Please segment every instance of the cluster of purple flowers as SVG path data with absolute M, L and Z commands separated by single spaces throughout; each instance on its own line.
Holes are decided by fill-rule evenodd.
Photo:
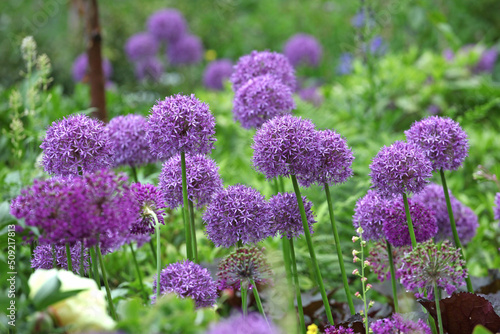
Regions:
M 425 321 L 420 319 L 416 322 L 406 319 L 402 315 L 395 313 L 391 318 L 381 319 L 373 322 L 370 328 L 373 332 L 373 334 L 431 334 L 432 332 L 430 328 Z
M 293 66 L 296 67 L 300 65 L 308 65 L 314 67 L 318 66 L 322 56 L 322 49 L 321 45 L 314 36 L 307 34 L 302 33 L 298 33 L 290 38 L 285 44 L 283 52 Z
M 325 334 L 353 334 L 355 333 L 353 329 L 351 328 L 346 328 L 342 326 L 334 327 L 336 326 L 328 326 L 326 327 L 325 328 Z
M 68 263 L 65 245 L 54 245 L 54 253 L 53 253 L 51 245 L 45 244 L 36 246 L 33 252 L 33 257 L 31 260 L 31 267 L 34 269 L 53 269 L 54 254 L 55 253 L 56 264 L 60 268 L 68 270 Z M 70 254 L 72 262 L 73 272 L 77 273 L 80 267 L 81 255 L 81 243 L 75 243 L 70 249 Z M 89 256 L 87 252 L 84 252 L 84 268 L 86 272 L 89 265 Z
M 495 48 L 491 48 L 482 50 L 479 60 L 470 69 L 474 74 L 487 73 L 492 73 L 496 63 L 498 59 L 498 50 Z M 467 45 L 459 50 L 459 53 L 466 54 L 470 53 L 472 51 L 480 49 L 471 45 Z M 452 50 L 448 49 L 443 52 L 443 54 L 446 60 L 451 61 L 456 57 Z
M 500 192 L 498 193 L 496 193 L 495 197 L 494 218 L 494 219 L 499 220 L 500 220 Z
M 272 235 L 279 234 L 283 237 L 290 239 L 304 234 L 304 230 L 298 205 L 296 195 L 293 193 L 279 193 L 269 199 L 271 209 L 272 231 Z M 313 224 L 316 223 L 312 209 L 312 202 L 308 201 L 306 197 L 302 197 L 303 202 L 309 228 L 311 235 L 313 232 Z
M 386 215 L 387 210 L 391 205 L 391 200 L 381 196 L 379 193 L 373 190 L 368 190 L 367 194 L 356 202 L 353 218 L 353 225 L 356 229 L 360 227 L 363 229 L 363 238 L 366 240 L 371 240 L 376 241 L 386 239 L 382 229 L 384 221 L 386 220 Z
M 204 72 L 203 79 L 203 83 L 206 88 L 213 90 L 223 90 L 224 81 L 228 80 L 233 72 L 233 65 L 230 59 L 221 59 L 210 62 L 207 66 Z
M 72 68 L 72 77 L 75 82 L 88 82 L 89 66 L 88 57 L 86 53 L 82 53 L 74 60 Z M 102 58 L 102 68 L 104 76 L 106 83 L 106 87 L 111 87 L 113 83 L 110 80 L 113 71 L 111 63 L 108 58 Z
M 378 279 L 382 282 L 387 279 L 391 279 L 389 259 L 386 243 L 381 241 L 374 243 L 374 246 L 370 248 L 369 255 L 366 257 L 370 264 L 370 269 L 376 274 Z M 392 247 L 392 256 L 395 268 L 399 268 L 401 266 L 401 262 L 407 252 L 411 251 L 411 246 L 404 246 L 400 247 Z
M 164 207 L 164 202 L 161 194 L 158 188 L 153 185 L 149 184 L 133 183 L 131 189 L 135 200 L 139 209 L 137 216 L 132 225 L 130 231 L 133 234 L 147 234 L 154 233 L 155 220 L 151 212 L 153 212 L 157 215 L 158 222 L 164 224 L 164 220 L 162 210 Z
M 258 313 L 251 313 L 245 316 L 241 314 L 231 316 L 231 317 L 211 326 L 205 334 L 231 334 L 235 333 L 242 334 L 278 334 L 282 333 L 278 327 L 271 323 L 270 323 Z

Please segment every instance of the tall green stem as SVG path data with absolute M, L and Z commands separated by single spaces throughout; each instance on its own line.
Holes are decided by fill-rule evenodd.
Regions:
M 324 183 L 324 187 L 326 195 L 329 210 L 330 220 L 332 226 L 335 242 L 336 249 L 338 257 L 339 265 L 341 271 L 344 288 L 349 307 L 352 316 L 355 314 L 355 310 L 352 298 L 350 291 L 344 264 L 342 251 L 341 249 L 340 240 L 337 229 L 334 216 L 334 212 L 330 192 L 329 187 L 327 183 Z
M 137 183 L 139 182 L 138 180 L 137 171 L 135 166 L 131 166 L 132 174 L 135 182 Z
M 443 169 L 440 169 L 440 174 L 442 182 L 447 208 L 449 218 L 453 236 L 456 249 L 460 249 L 461 256 L 464 262 L 463 269 L 466 270 L 467 268 L 466 262 L 467 263 L 464 251 L 458 235 L 455 221 L 450 199 L 447 185 Z M 472 293 L 474 292 L 471 281 L 468 275 L 465 279 L 467 287 L 468 292 Z
M 254 297 L 256 301 L 257 307 L 259 311 L 267 322 L 268 322 L 266 315 L 263 308 L 259 293 L 258 292 L 257 285 L 256 285 L 254 280 L 252 279 L 251 278 L 250 282 L 252 285 L 252 289 Z
M 362 293 L 364 308 L 364 319 L 363 321 L 365 325 L 366 333 L 367 334 L 369 334 L 368 310 L 366 299 L 366 291 L 367 293 L 366 286 L 366 281 L 362 278 L 366 278 L 365 274 L 364 253 L 364 244 L 363 239 L 360 240 L 362 240 L 360 244 L 361 244 L 361 274 L 362 280 L 361 278 L 362 286 Z
M 436 310 L 438 321 L 438 323 L 439 333 L 442 334 L 444 333 L 442 321 L 442 319 L 440 307 L 440 291 L 438 287 L 436 282 L 434 282 L 434 288 L 435 300 Z
M 242 307 L 243 315 L 246 316 L 247 316 L 247 299 L 248 285 L 246 282 L 242 282 L 240 286 L 241 296 L 242 303 Z
M 52 242 L 51 247 L 52 252 L 53 268 L 56 269 L 57 267 L 57 260 L 55 246 Z
M 96 245 L 96 252 L 98 256 L 101 269 L 102 275 L 106 290 L 108 302 L 110 309 L 111 314 L 114 320 L 117 320 L 117 317 L 112 298 L 107 278 L 107 276 L 103 260 L 102 255 L 99 244 L 99 239 Z
M 192 244 L 191 227 L 190 218 L 188 207 L 187 181 L 187 177 L 185 153 L 183 150 L 181 153 L 181 160 L 182 182 L 183 204 L 182 208 L 183 212 L 185 232 L 186 246 L 186 251 L 187 257 L 190 261 L 194 260 Z
M 157 271 L 156 292 L 156 298 L 157 302 L 159 300 L 160 292 L 160 285 L 161 263 L 161 247 L 160 230 L 160 226 L 156 213 L 152 210 L 151 209 L 148 213 L 154 218 L 155 222 L 155 232 L 157 241 L 156 262 L 157 266 L 156 267 Z
M 129 247 L 131 251 L 135 267 L 137 272 L 137 276 L 140 284 L 141 291 L 143 295 L 145 303 L 148 299 L 148 296 L 144 288 L 143 282 L 142 280 L 142 276 L 137 260 L 135 251 L 132 245 L 132 243 L 129 243 Z
M 397 288 L 395 275 L 395 271 L 393 257 L 392 248 L 390 243 L 386 240 L 387 250 L 390 269 L 391 281 L 393 296 L 395 313 L 399 313 L 398 299 L 397 292 Z
M 71 250 L 70 246 L 68 242 L 67 241 L 65 245 L 67 258 L 68 271 L 72 272 L 73 270 L 71 254 Z
M 412 246 L 412 249 L 416 247 L 417 245 L 416 239 L 413 226 L 411 217 L 409 209 L 409 204 L 408 199 L 406 193 L 403 193 L 403 198 L 404 202 L 405 210 L 410 237 Z
M 305 324 L 303 308 L 301 296 L 301 292 L 299 282 L 295 256 L 295 252 L 294 248 L 293 239 L 287 239 L 283 238 L 284 240 L 288 240 L 289 247 L 290 251 L 290 256 L 292 260 L 292 276 L 293 276 L 296 293 L 297 306 L 299 314 L 299 324 L 301 333 L 304 334 L 306 333 L 306 329 Z
M 195 221 L 193 203 L 191 200 L 188 200 L 189 204 L 190 217 L 191 231 L 192 239 L 192 243 L 194 258 L 195 263 L 199 263 L 198 259 L 197 244 L 196 236 Z
M 153 261 L 156 262 L 156 259 L 157 257 L 153 241 L 153 239 L 150 239 L 149 243 L 151 251 L 151 253 L 153 257 Z
M 311 260 L 315 271 L 320 291 L 328 320 L 331 325 L 335 325 L 334 324 L 333 318 L 329 302 L 328 297 L 325 290 L 323 281 L 313 246 L 310 233 L 306 215 L 303 203 L 299 186 L 295 175 L 291 175 L 291 178 L 296 196 L 301 216 L 304 232 L 310 255 Z
M 85 249 L 84 244 L 85 243 L 81 242 L 80 263 L 80 276 L 83 277 L 84 277 L 85 272 L 84 265 L 84 255 Z
M 100 288 L 101 286 L 99 275 L 98 266 L 98 261 L 94 247 L 90 247 L 90 252 L 92 263 L 93 269 L 93 273 L 94 279 L 98 287 Z
M 286 236 L 282 236 L 282 249 L 284 261 L 286 277 L 287 279 L 288 286 L 291 287 L 292 279 L 291 267 L 290 254 L 290 248 L 289 243 L 287 240 Z

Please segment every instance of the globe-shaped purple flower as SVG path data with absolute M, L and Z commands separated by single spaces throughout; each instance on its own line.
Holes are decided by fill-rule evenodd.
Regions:
M 430 328 L 425 321 L 420 319 L 416 322 L 403 318 L 403 316 L 399 314 L 395 313 L 391 318 L 380 319 L 372 323 L 370 327 L 374 334 L 390 334 L 394 333 L 403 334 L 431 334 L 432 332 Z
M 305 234 L 298 205 L 296 195 L 293 193 L 278 193 L 278 194 L 270 198 L 269 203 L 271 210 L 271 226 L 273 235 L 278 234 L 289 239 Z M 309 228 L 310 234 L 314 233 L 313 228 L 313 224 L 316 223 L 312 209 L 312 203 L 304 195 L 302 198 Z
M 136 78 L 141 81 L 148 80 L 155 82 L 159 81 L 164 72 L 164 68 L 162 63 L 155 57 L 149 57 L 134 64 Z
M 268 322 L 258 313 L 250 313 L 245 316 L 241 314 L 231 316 L 230 318 L 223 320 L 216 324 L 211 325 L 209 329 L 204 334 L 281 334 L 282 332 L 273 324 Z
M 494 209 L 493 207 L 494 215 L 494 219 L 496 220 L 500 220 L 500 192 L 498 193 L 496 193 L 494 202 L 495 204 Z
M 443 187 L 436 184 L 430 184 L 419 193 L 412 197 L 412 200 L 421 204 L 428 209 L 434 212 L 434 216 L 436 217 L 438 228 L 438 232 L 436 236 L 438 240 L 446 238 L 452 238 L 453 234 L 452 233 Z M 452 209 L 456 225 L 458 235 L 461 242 L 465 243 L 469 241 L 474 237 L 479 226 L 477 215 L 468 207 L 463 204 L 449 192 Z
M 422 120 L 415 122 L 409 130 L 405 131 L 405 134 L 409 143 L 413 143 L 421 147 L 427 157 L 432 163 L 433 170 L 455 170 L 462 166 L 463 161 L 467 157 L 469 146 L 466 133 L 462 129 L 458 123 L 447 117 L 431 116 Z
M 130 188 L 134 196 L 138 210 L 136 217 L 131 227 L 130 232 L 133 234 L 150 234 L 155 232 L 155 221 L 151 212 L 155 212 L 159 223 L 164 224 L 164 220 L 162 210 L 164 207 L 162 195 L 158 188 L 153 185 L 149 184 L 134 183 Z
M 76 82 L 86 81 L 86 77 L 88 73 L 89 69 L 88 58 L 86 53 L 81 53 L 75 60 L 73 64 L 72 71 L 73 80 Z M 111 62 L 106 58 L 102 58 L 102 66 L 103 72 L 105 79 L 109 79 L 112 74 L 112 67 Z
M 388 147 L 384 146 L 374 158 L 370 167 L 371 171 L 370 174 L 372 181 L 372 186 L 384 196 L 390 196 L 394 194 L 413 193 L 417 193 L 421 191 L 429 181 L 428 180 L 432 175 L 432 167 L 424 152 L 417 145 L 400 141 L 397 141 Z
M 308 65 L 314 67 L 318 66 L 322 56 L 322 46 L 314 36 L 307 34 L 302 33 L 298 33 L 290 38 L 285 44 L 283 53 L 289 60 L 291 64 L 295 67 L 302 65 Z
M 217 287 L 216 282 L 212 279 L 209 271 L 205 268 L 188 260 L 184 260 L 186 261 L 173 263 L 166 266 L 160 273 L 160 295 L 168 293 L 174 293 L 181 298 L 193 298 L 197 308 L 210 307 L 216 303 L 217 295 Z M 153 291 L 154 293 L 153 302 L 155 302 L 156 296 L 156 288 L 157 284 L 155 279 L 153 283 Z
M 492 73 L 496 63 L 498 56 L 498 52 L 495 48 L 491 48 L 491 49 L 484 50 L 481 56 L 481 57 L 476 65 L 473 69 L 474 73 L 482 73 L 480 72 Z
M 159 100 L 151 109 L 151 113 L 148 118 L 148 125 L 146 129 L 146 138 L 150 146 L 151 153 L 159 159 L 167 159 L 176 154 L 182 152 L 194 154 L 209 154 L 213 148 L 213 143 L 217 140 L 214 138 L 215 132 L 215 119 L 209 109 L 208 104 L 204 103 L 197 99 L 194 95 L 178 95 L 167 97 L 162 101 Z
M 198 209 L 209 203 L 213 194 L 217 191 L 223 188 L 222 180 L 218 172 L 219 169 L 215 161 L 208 157 L 200 154 L 194 155 L 186 154 L 186 161 L 187 191 L 189 200 L 196 204 Z M 181 160 L 180 155 L 175 155 L 164 163 L 159 178 L 159 188 L 163 198 L 168 207 L 173 209 L 183 205 L 182 183 Z
M 89 117 L 85 115 L 71 115 L 53 123 L 47 130 L 46 135 L 40 147 L 43 149 L 44 153 L 41 163 L 47 173 L 55 175 L 77 175 L 81 173 L 90 172 L 111 166 L 114 152 L 110 143 L 109 137 L 104 130 L 104 123 L 98 120 Z
M 301 88 L 303 89 L 298 90 L 297 94 L 298 94 L 301 100 L 311 103 L 315 106 L 318 107 L 323 103 L 324 98 L 322 94 L 321 93 L 319 88 L 315 86 L 310 86 L 312 87 Z
M 131 36 L 127 41 L 125 46 L 125 50 L 128 58 L 132 61 L 140 61 L 149 58 L 153 57 L 157 54 L 159 46 L 158 42 L 153 35 L 147 32 L 141 32 Z
M 385 241 L 379 241 L 374 244 L 370 249 L 369 254 L 366 258 L 369 262 L 371 271 L 376 274 L 378 279 L 382 282 L 387 279 L 391 278 L 389 258 L 388 255 L 387 246 Z M 408 246 L 396 247 L 391 247 L 393 261 L 395 269 L 401 267 L 401 262 L 407 252 L 411 251 L 411 247 L 409 244 Z
M 233 112 L 235 120 L 240 122 L 243 128 L 249 129 L 253 127 L 258 128 L 266 121 L 280 115 L 291 113 L 291 110 L 295 108 L 295 103 L 290 88 L 271 75 L 268 74 L 249 79 L 243 86 L 241 86 L 235 95 L 234 102 Z
M 251 54 L 241 57 L 235 67 L 230 79 L 233 86 L 233 91 L 237 92 L 239 88 L 245 84 L 251 78 L 266 74 L 270 74 L 281 80 L 283 84 L 287 85 L 294 92 L 296 84 L 295 72 L 293 67 L 285 56 L 275 52 L 266 51 L 258 52 L 253 50 Z
M 113 166 L 130 166 L 134 167 L 152 162 L 155 160 L 151 154 L 149 149 L 149 145 L 145 137 L 147 124 L 146 118 L 140 115 L 131 114 L 124 116 L 118 116 L 113 118 L 104 129 L 108 136 L 112 149 L 114 153 L 113 158 Z
M 218 247 L 222 246 L 228 248 L 234 245 L 239 241 L 243 243 L 256 243 L 272 234 L 270 218 L 270 208 L 263 195 L 253 188 L 242 185 L 234 185 L 218 191 L 214 195 L 203 216 L 203 220 L 206 225 L 206 232 L 209 239 Z
M 225 80 L 228 80 L 233 72 L 233 66 L 232 62 L 228 59 L 222 59 L 216 60 L 208 64 L 204 72 L 203 79 L 203 83 L 206 88 L 213 90 L 223 90 L 223 84 Z
M 171 43 L 175 43 L 179 39 L 185 34 L 187 30 L 187 26 L 186 22 L 182 13 L 175 9 L 163 9 L 154 13 L 148 18 L 147 25 L 148 31 L 160 41 L 165 41 Z
M 410 235 L 407 224 L 407 219 L 405 211 L 403 199 L 400 196 L 392 201 L 392 204 L 387 207 L 385 211 L 386 218 L 381 226 L 387 240 L 393 245 L 399 247 L 407 245 L 411 245 Z M 419 203 L 411 200 L 409 200 L 409 210 L 413 225 L 416 241 L 420 243 L 433 238 L 436 234 L 438 229 L 436 219 L 433 212 L 427 209 Z
M 252 146 L 254 150 L 253 163 L 254 167 L 265 175 L 268 180 L 278 176 L 306 175 L 319 164 L 320 158 L 318 153 L 319 147 L 318 131 L 315 130 L 315 125 L 309 120 L 289 115 L 285 115 L 276 117 L 266 122 L 257 131 L 254 137 L 254 142 Z
M 203 46 L 201 41 L 199 37 L 192 35 L 184 35 L 178 40 L 174 43 L 170 44 L 167 51 L 167 57 L 169 62 L 173 65 L 183 65 L 194 64 L 198 63 L 202 60 L 203 56 Z
M 31 261 L 31 267 L 34 269 L 53 269 L 53 257 L 54 257 L 51 245 L 46 244 L 35 247 Z M 64 245 L 54 245 L 57 267 L 68 270 L 68 266 L 66 248 Z M 81 253 L 81 243 L 77 243 L 70 248 L 70 252 L 72 263 L 73 272 L 77 273 L 80 267 Z M 89 257 L 88 252 L 84 251 L 84 268 L 86 272 L 89 265 Z
M 392 199 L 388 199 L 382 196 L 377 192 L 373 190 L 368 190 L 367 194 L 356 202 L 353 218 L 353 225 L 355 229 L 362 227 L 363 231 L 363 238 L 366 240 L 371 240 L 375 241 L 380 240 L 384 240 L 385 236 L 382 229 L 383 223 L 387 218 L 386 215 L 387 210 L 391 205 Z

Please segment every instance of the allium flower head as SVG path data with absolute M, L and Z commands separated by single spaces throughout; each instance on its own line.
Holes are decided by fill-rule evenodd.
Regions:
M 419 193 L 412 197 L 412 200 L 421 204 L 428 209 L 434 212 L 434 216 L 436 217 L 438 228 L 438 232 L 436 236 L 439 240 L 447 238 L 451 239 L 453 235 L 451 228 L 443 187 L 436 184 L 430 184 Z M 477 215 L 468 207 L 463 204 L 449 192 L 451 205 L 456 225 L 458 235 L 462 243 L 470 241 L 474 237 L 479 226 Z
M 128 58 L 132 61 L 140 61 L 149 58 L 153 57 L 157 54 L 159 46 L 158 42 L 153 35 L 147 32 L 141 32 L 131 36 L 127 41 L 125 46 L 125 50 Z
M 48 244 L 43 244 L 36 247 L 33 252 L 33 257 L 31 260 L 31 267 L 34 269 L 53 269 L 53 257 L 52 246 Z M 67 254 L 65 245 L 54 245 L 57 267 L 68 270 Z M 77 243 L 70 248 L 70 253 L 71 255 L 73 272 L 77 273 L 79 272 L 81 256 L 81 243 Z M 89 256 L 87 250 L 84 253 L 84 268 L 86 272 L 89 265 Z
M 395 313 L 391 318 L 387 318 L 378 320 L 372 323 L 370 327 L 374 334 L 431 334 L 432 332 L 430 328 L 425 321 L 420 319 L 416 322 L 409 320 L 405 319 L 402 315 Z
M 494 219 L 499 220 L 500 220 L 500 192 L 498 193 L 496 193 L 494 203 L 495 203 L 495 207 L 493 208 L 494 212 Z
M 135 63 L 134 68 L 136 78 L 140 81 L 146 80 L 150 80 L 154 82 L 158 82 L 163 74 L 164 70 L 163 64 L 155 57 L 150 57 Z
M 462 129 L 458 123 L 448 117 L 431 116 L 422 120 L 415 122 L 409 130 L 405 131 L 405 134 L 409 143 L 413 143 L 421 147 L 427 158 L 431 161 L 433 170 L 437 170 L 441 169 L 448 170 L 455 170 L 462 166 L 463 161 L 468 155 L 468 150 L 469 146 L 466 133 Z
M 326 326 L 324 333 L 327 334 L 353 334 L 355 333 L 353 329 L 351 328 L 345 328 L 342 326 L 337 327 L 333 326 L 328 326 L 327 328 Z
M 153 35 L 159 40 L 164 41 L 171 43 L 175 42 L 185 34 L 187 30 L 187 25 L 183 16 L 182 13 L 175 9 L 163 9 L 154 13 L 148 18 L 147 25 L 148 31 Z
M 368 11 L 363 7 L 352 17 L 351 22 L 352 26 L 356 28 L 362 28 L 366 26 L 364 25 L 368 25 L 369 27 L 373 27 L 375 23 L 375 19 L 374 21 L 372 10 Z
M 370 169 L 371 169 L 370 175 L 372 180 L 372 186 L 384 196 L 390 196 L 394 194 L 413 193 L 417 193 L 423 189 L 429 181 L 427 179 L 432 176 L 432 170 L 431 163 L 427 158 L 422 150 L 417 145 L 400 141 L 397 141 L 388 147 L 384 146 L 373 159 Z
M 215 132 L 215 119 L 209 109 L 209 106 L 196 98 L 193 93 L 191 96 L 178 94 L 166 98 L 162 101 L 159 100 L 152 108 L 148 120 L 148 125 L 146 129 L 146 137 L 150 146 L 151 153 L 159 159 L 167 159 L 174 155 L 183 151 L 187 153 L 196 154 L 209 154 L 213 148 L 213 143 L 217 140 L 214 138 Z
M 216 60 L 208 64 L 204 72 L 203 79 L 203 83 L 206 88 L 213 90 L 223 90 L 223 85 L 224 81 L 229 79 L 233 71 L 233 66 L 232 62 L 228 59 L 222 59 Z
M 388 207 L 390 207 L 392 199 L 388 199 L 382 196 L 377 192 L 373 190 L 368 190 L 367 194 L 356 202 L 353 218 L 353 225 L 356 229 L 362 226 L 363 230 L 363 238 L 366 240 L 373 240 L 375 241 L 385 239 L 385 236 L 382 229 L 383 223 L 387 219 L 386 215 Z
M 338 75 L 345 75 L 350 74 L 353 70 L 353 62 L 354 56 L 350 53 L 342 53 L 340 57 L 339 63 L 337 66 L 336 71 Z
M 301 100 L 312 103 L 314 106 L 319 107 L 323 102 L 324 98 L 320 91 L 318 87 L 314 86 L 310 86 L 310 87 L 303 88 L 301 89 L 297 92 Z
M 249 129 L 253 127 L 258 128 L 266 121 L 280 115 L 289 114 L 295 107 L 295 103 L 290 88 L 270 74 L 250 78 L 244 85 L 239 88 L 235 95 L 233 111 L 235 120 L 239 121 L 244 128 Z
M 282 332 L 273 324 L 268 322 L 258 313 L 250 313 L 245 316 L 241 314 L 231 316 L 230 318 L 223 320 L 216 324 L 211 325 L 205 334 L 281 334 Z
M 492 73 L 496 63 L 498 56 L 498 52 L 495 48 L 491 48 L 491 49 L 484 50 L 481 56 L 481 57 L 476 65 L 473 69 L 474 73 L 482 73 L 480 72 Z
M 237 249 L 227 256 L 219 263 L 217 275 L 218 279 L 218 286 L 220 290 L 231 288 L 240 289 L 242 284 L 246 288 L 250 288 L 252 279 L 257 285 L 268 283 L 271 278 L 272 273 L 270 267 L 265 258 L 264 250 L 257 247 L 243 247 Z
M 269 203 L 271 210 L 271 222 L 272 234 L 279 234 L 283 237 L 290 239 L 304 234 L 304 230 L 298 205 L 296 195 L 293 193 L 279 193 L 269 199 Z M 313 224 L 316 223 L 312 209 L 312 202 L 308 201 L 304 195 L 302 198 L 309 228 L 310 233 L 313 234 Z
M 391 279 L 389 260 L 386 243 L 381 241 L 375 243 L 370 249 L 369 254 L 366 259 L 370 262 L 370 269 L 376 274 L 378 279 L 382 282 L 387 279 Z M 411 251 L 411 246 L 403 246 L 401 247 L 391 247 L 392 251 L 392 255 L 395 268 L 401 267 L 401 261 L 405 253 Z
M 241 57 L 236 65 L 235 65 L 233 74 L 231 76 L 230 80 L 233 86 L 233 91 L 237 92 L 239 88 L 245 84 L 251 78 L 266 74 L 271 74 L 281 81 L 293 91 L 295 90 L 296 83 L 295 72 L 293 67 L 285 56 L 275 52 L 266 51 L 258 52 L 253 50 L 251 54 Z
M 382 228 L 387 240 L 393 245 L 398 247 L 407 245 L 411 245 L 410 234 L 408 228 L 403 198 L 399 197 L 392 200 L 392 203 L 385 209 L 385 219 L 383 223 Z M 409 209 L 412 222 L 417 243 L 426 241 L 435 236 L 438 230 L 436 219 L 433 212 L 423 206 L 419 203 L 412 200 L 408 200 L 409 204 Z
M 270 216 L 270 208 L 263 195 L 253 188 L 242 185 L 234 185 L 220 190 L 214 194 L 210 203 L 207 207 L 203 217 L 206 227 L 206 232 L 209 239 L 218 247 L 220 246 L 228 248 L 240 241 L 244 243 L 256 243 L 271 235 Z
M 135 183 L 130 187 L 139 210 L 137 217 L 133 223 L 130 230 L 131 234 L 149 234 L 155 232 L 155 221 L 151 212 L 151 211 L 155 213 L 160 224 L 164 224 L 164 220 L 162 212 L 162 208 L 164 208 L 162 195 L 158 188 L 150 184 Z
M 124 165 L 133 167 L 149 163 L 155 160 L 151 154 L 149 149 L 149 145 L 145 137 L 146 133 L 147 122 L 146 118 L 140 115 L 131 114 L 124 116 L 118 116 L 111 119 L 104 129 L 109 138 L 111 147 L 114 153 L 113 158 L 113 166 L 120 166 Z
M 434 283 L 436 283 L 438 288 L 444 289 L 450 295 L 459 287 L 465 285 L 464 279 L 469 275 L 464 267 L 465 263 L 461 257 L 461 251 L 453 247 L 450 242 L 446 240 L 439 246 L 430 241 L 419 244 L 402 259 L 402 265 L 397 271 L 396 276 L 400 278 L 400 282 L 404 286 L 406 290 L 427 289 L 432 295 Z
M 252 147 L 254 149 L 253 164 L 256 169 L 261 172 L 269 179 L 279 176 L 300 175 L 307 174 L 319 164 L 320 158 L 318 153 L 319 145 L 318 133 L 315 129 L 315 125 L 309 120 L 289 115 L 284 115 L 273 118 L 265 123 L 257 130 Z
M 307 34 L 302 33 L 298 33 L 290 38 L 287 42 L 284 47 L 284 54 L 289 60 L 291 64 L 295 67 L 299 65 L 308 65 L 314 67 L 318 66 L 322 56 L 322 46 L 314 36 Z
M 196 204 L 198 209 L 209 203 L 213 194 L 217 191 L 223 188 L 222 180 L 218 172 L 219 169 L 215 161 L 208 157 L 200 154 L 194 155 L 186 154 L 186 161 L 187 191 L 189 200 Z M 162 197 L 169 208 L 173 209 L 183 205 L 182 182 L 181 158 L 178 153 L 164 163 L 159 178 L 159 188 Z
M 193 298 L 197 308 L 210 307 L 215 304 L 217 296 L 217 287 L 216 282 L 212 279 L 209 271 L 201 266 L 188 260 L 184 260 L 186 261 L 173 263 L 166 266 L 160 273 L 160 295 L 168 293 L 174 293 L 181 298 Z M 153 294 L 154 292 L 153 302 L 155 302 L 156 290 L 156 278 L 153 283 Z
M 84 115 L 71 115 L 53 123 L 47 130 L 46 135 L 40 147 L 43 149 L 44 153 L 41 163 L 47 173 L 57 175 L 78 175 L 79 173 L 92 172 L 99 169 L 109 167 L 112 163 L 113 152 L 108 136 L 104 130 L 104 123 Z
M 85 81 L 89 70 L 88 57 L 86 53 L 81 53 L 75 60 L 73 64 L 72 71 L 73 80 L 76 82 Z M 102 66 L 103 72 L 105 79 L 109 79 L 112 74 L 112 67 L 111 62 L 106 58 L 102 58 Z
M 179 39 L 174 43 L 170 44 L 167 50 L 167 57 L 169 62 L 174 65 L 181 65 L 194 64 L 198 63 L 202 60 L 203 56 L 203 46 L 201 41 L 199 37 L 191 35 L 186 34 Z

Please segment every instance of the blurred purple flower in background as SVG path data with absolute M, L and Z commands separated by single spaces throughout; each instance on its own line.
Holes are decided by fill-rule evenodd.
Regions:
M 439 114 L 441 112 L 441 108 L 438 105 L 432 104 L 428 106 L 427 110 L 429 113 L 430 114 L 434 116 L 435 115 Z
M 339 60 L 339 64 L 337 66 L 336 71 L 338 75 L 345 75 L 350 74 L 353 70 L 353 62 L 354 56 L 350 53 L 342 53 Z
M 203 56 L 203 46 L 201 41 L 199 37 L 192 35 L 186 34 L 179 39 L 175 42 L 169 45 L 167 51 L 167 58 L 169 62 L 173 65 L 183 65 L 194 64 L 198 63 L 202 60 Z
M 322 46 L 314 36 L 307 34 L 302 33 L 298 33 L 290 38 L 285 44 L 283 53 L 289 60 L 292 66 L 296 67 L 300 65 L 307 65 L 312 67 L 316 67 L 318 66 L 322 56 Z
M 232 62 L 228 59 L 221 59 L 219 60 L 215 60 L 208 64 L 204 72 L 203 78 L 203 82 L 204 86 L 208 89 L 215 90 L 223 90 L 223 85 L 225 80 L 228 80 L 233 72 L 233 66 Z
M 164 42 L 174 43 L 182 37 L 186 33 L 187 29 L 187 25 L 184 17 L 181 12 L 175 9 L 171 9 L 167 8 L 158 11 L 154 13 L 148 18 L 147 25 L 148 31 L 160 41 L 166 41 Z
M 500 220 L 500 192 L 498 192 L 497 194 L 496 192 L 494 203 L 495 205 L 493 209 L 494 213 L 494 219 L 499 220 Z
M 324 98 L 320 91 L 319 87 L 314 86 L 310 86 L 310 87 L 303 88 L 297 91 L 300 98 L 304 101 L 312 103 L 314 106 L 319 107 L 323 102 Z
M 375 56 L 380 56 L 384 55 L 387 51 L 388 46 L 381 36 L 374 36 L 369 42 L 368 52 L 371 54 Z M 366 52 L 366 48 L 364 48 L 365 53 Z
M 498 50 L 494 48 L 490 48 L 492 49 L 488 49 L 483 52 L 480 59 L 474 68 L 474 73 L 482 73 L 480 72 L 492 73 L 496 63 L 498 56 Z
M 163 74 L 164 70 L 163 64 L 155 57 L 150 57 L 145 59 L 144 59 L 135 63 L 134 68 L 136 77 L 139 81 L 150 80 L 154 82 L 158 82 Z
M 245 316 L 241 314 L 231 316 L 230 318 L 222 320 L 216 324 L 212 324 L 205 334 L 282 334 L 281 330 L 273 324 L 264 319 L 259 313 L 250 313 Z
M 378 192 L 370 189 L 366 195 L 357 200 L 354 210 L 353 223 L 354 228 L 362 227 L 363 231 L 363 238 L 366 240 L 371 240 L 376 241 L 385 239 L 385 235 L 383 232 L 382 227 L 384 222 L 387 218 L 386 216 L 388 207 L 392 205 L 392 199 L 388 199 L 380 196 Z
M 132 61 L 138 61 L 153 57 L 157 54 L 159 47 L 158 41 L 154 37 L 154 36 L 147 32 L 140 32 L 131 36 L 127 41 L 125 46 L 125 50 L 128 58 Z
M 81 53 L 75 60 L 73 64 L 72 71 L 73 80 L 76 82 L 82 82 L 80 81 L 86 82 L 89 69 L 88 58 L 86 53 Z M 102 65 L 104 77 L 106 79 L 110 79 L 112 72 L 112 66 L 110 61 L 106 58 L 102 58 Z
M 269 203 L 271 210 L 271 222 L 272 234 L 275 235 L 280 234 L 281 238 L 285 237 L 289 239 L 298 237 L 304 234 L 304 230 L 298 205 L 296 195 L 293 193 L 279 193 L 270 198 Z M 312 203 L 304 196 L 302 196 L 305 211 L 310 233 L 314 233 L 313 226 L 316 222 L 312 208 Z
M 367 11 L 365 7 L 363 7 L 351 18 L 351 23 L 354 28 L 364 28 L 366 24 L 369 27 L 373 27 L 375 24 L 375 20 L 374 20 L 372 11 L 368 11 L 368 15 L 367 16 Z

